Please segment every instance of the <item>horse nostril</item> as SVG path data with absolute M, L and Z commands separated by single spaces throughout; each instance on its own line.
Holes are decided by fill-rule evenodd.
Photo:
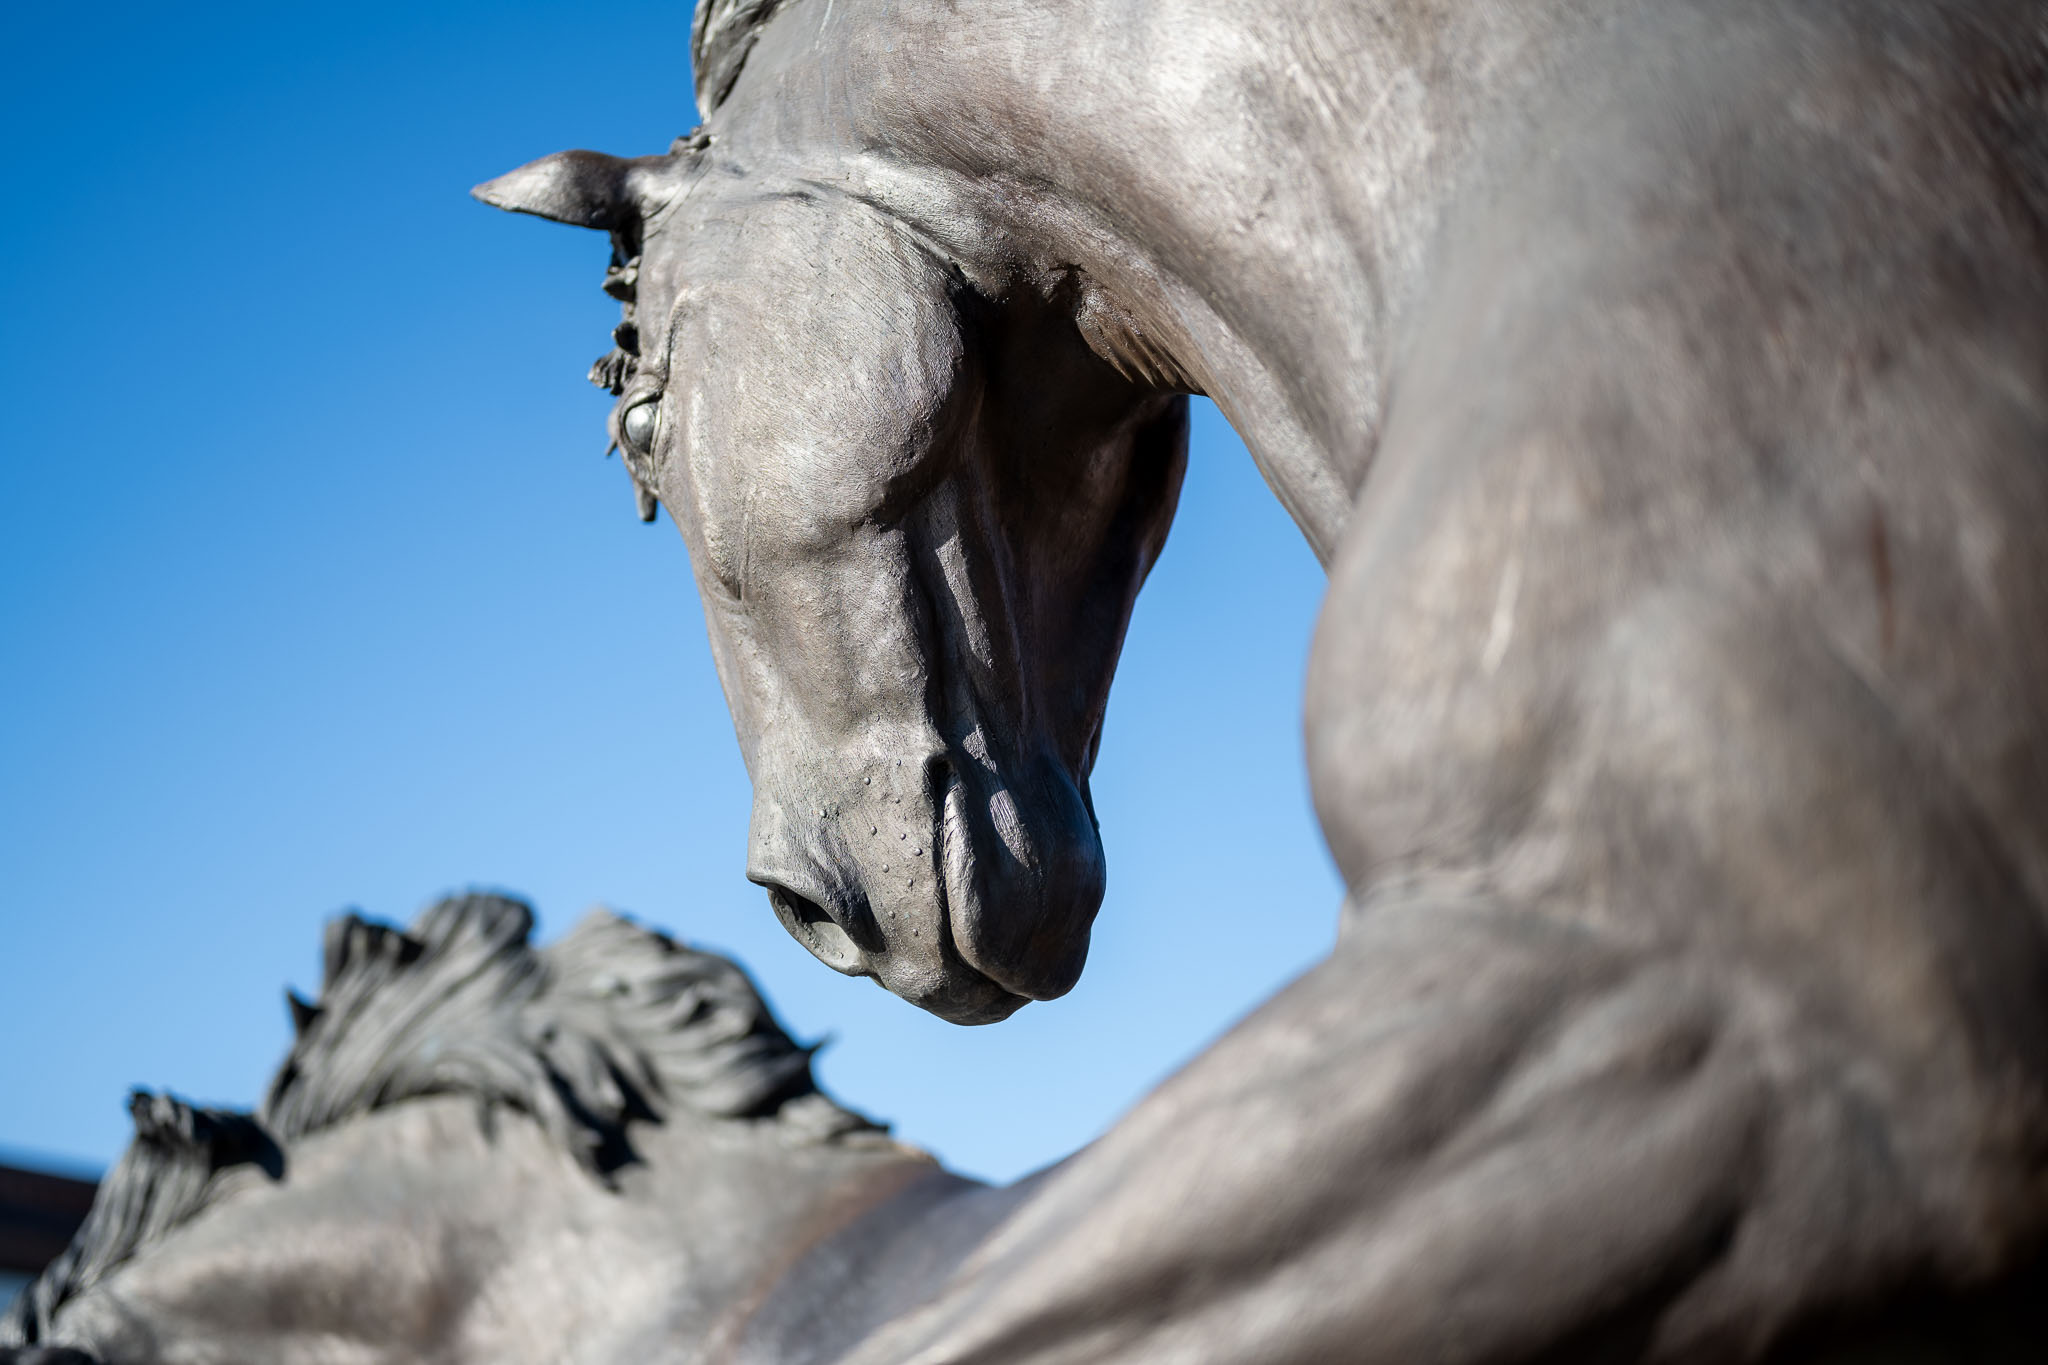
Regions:
M 774 911 L 787 930 L 822 962 L 836 971 L 850 975 L 869 975 L 864 956 L 849 934 L 816 902 L 781 885 L 769 884 L 766 889 Z
M 924 765 L 927 794 L 934 810 L 943 811 L 947 792 L 958 780 L 955 767 L 949 755 L 942 752 L 927 758 Z

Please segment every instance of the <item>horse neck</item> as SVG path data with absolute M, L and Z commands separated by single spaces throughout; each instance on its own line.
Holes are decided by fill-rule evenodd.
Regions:
M 750 71 L 713 123 L 766 134 L 814 165 L 832 158 L 861 191 L 996 275 L 1020 267 L 1044 280 L 1082 274 L 1134 328 L 1168 349 L 1189 382 L 1216 399 L 1319 555 L 1331 554 L 1378 439 L 1392 352 L 1423 279 L 1428 248 L 1474 148 L 1480 101 L 1509 98 L 1507 72 L 1540 65 L 1516 57 L 1547 39 L 1545 6 L 1477 6 L 1438 0 L 1389 9 L 1323 0 L 1251 10 L 1162 0 L 1082 5 L 1056 0 L 986 0 L 968 7 L 937 1 L 814 0 L 785 10 L 750 58 Z
M 932 1161 L 878 1137 L 793 1143 L 775 1122 L 710 1119 L 682 1113 L 633 1133 L 639 1159 L 600 1182 L 524 1115 L 499 1110 L 488 1122 L 472 1097 L 451 1095 L 412 1100 L 357 1117 L 292 1143 L 282 1183 L 250 1165 L 221 1176 L 203 1211 L 63 1310 L 56 1340 L 90 1347 L 106 1359 L 170 1359 L 240 1329 L 263 1334 L 249 1354 L 285 1362 L 330 1358 L 337 1343 L 353 1343 L 365 1360 L 411 1358 L 432 1342 L 442 1359 L 514 1365 L 592 1355 L 592 1332 L 652 1354 L 672 1353 L 676 1340 L 738 1339 L 809 1250 L 915 1183 L 939 1174 Z M 338 1286 L 353 1293 L 310 1292 L 308 1286 Z M 378 1311 L 365 1314 L 361 1294 L 372 1294 Z

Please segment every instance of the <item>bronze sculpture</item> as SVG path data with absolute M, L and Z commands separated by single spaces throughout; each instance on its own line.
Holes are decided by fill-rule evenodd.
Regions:
M 2048 1107 L 2048 541 L 2048 55 L 2041 4 L 1314 4 L 1261 13 L 1197 4 L 712 4 L 698 12 L 700 130 L 658 158 L 550 157 L 478 189 L 489 203 L 610 230 L 636 310 L 600 374 L 620 391 L 613 426 L 637 485 L 683 528 L 756 794 L 750 865 L 787 927 L 821 959 L 964 1023 L 1059 994 L 1079 973 L 1101 877 L 1085 784 L 1122 622 L 1173 509 L 1179 393 L 1213 395 L 1331 570 L 1305 713 L 1317 809 L 1350 891 L 1339 948 L 1057 1173 L 940 1296 L 854 1360 L 1530 1359 L 1596 1338 L 1640 1359 L 1751 1359 L 1922 1294 L 1940 1303 L 2029 1275 L 2048 1216 L 2038 1185 Z
M 657 157 L 561 153 L 479 188 L 487 202 L 610 232 L 624 320 L 596 370 L 644 517 L 663 503 L 684 531 L 756 793 L 749 866 L 781 921 L 819 958 L 959 1022 L 988 1022 L 1069 988 L 1082 968 L 1103 867 L 1086 788 L 1124 620 L 1174 511 L 1186 393 L 1215 397 L 1332 573 L 1306 711 L 1318 811 L 1351 890 L 1338 949 L 1085 1150 L 1030 1183 L 962 1259 L 830 1355 L 853 1361 L 973 1361 L 2031 1359 L 2038 1354 L 2048 965 L 2048 275 L 2048 11 L 2038 1 L 1308 5 L 1262 14 L 1199 4 L 705 0 L 694 55 L 704 126 Z

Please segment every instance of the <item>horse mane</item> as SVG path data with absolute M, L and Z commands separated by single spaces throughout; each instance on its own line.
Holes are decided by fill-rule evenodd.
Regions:
M 679 1110 L 721 1119 L 774 1121 L 784 1140 L 810 1143 L 880 1134 L 881 1126 L 840 1106 L 818 1089 L 810 1067 L 812 1052 L 785 1033 L 744 971 L 727 959 L 689 947 L 607 911 L 593 911 L 555 944 L 534 948 L 532 909 L 506 896 L 471 894 L 437 902 L 406 931 L 347 914 L 326 926 L 322 989 L 317 1003 L 288 995 L 297 1035 L 256 1114 L 206 1109 L 138 1090 L 131 1100 L 136 1136 L 98 1192 L 92 1211 L 69 1247 L 21 1295 L 0 1324 L 0 1348 L 46 1341 L 56 1310 L 205 1207 L 219 1173 L 252 1162 L 279 1179 L 290 1142 L 405 1100 L 437 1095 L 473 1096 L 488 1119 L 499 1105 L 526 1114 L 598 1180 L 636 1159 L 627 1130 L 633 1120 L 661 1121 Z
M 109 1273 L 205 1207 L 214 1174 L 233 1166 L 254 1162 L 275 1178 L 283 1173 L 283 1158 L 274 1140 L 250 1114 L 199 1108 L 172 1097 L 139 1090 L 130 1093 L 129 1107 L 136 1131 L 130 1145 L 100 1185 L 86 1220 L 65 1250 L 24 1289 L 0 1320 L 0 1348 L 32 1346 L 46 1339 L 58 1308 L 88 1291 Z
M 698 0 L 692 27 L 692 71 L 700 112 L 707 118 L 728 95 L 763 26 L 780 8 L 783 0 Z
M 322 991 L 317 1004 L 292 1000 L 298 1035 L 258 1115 L 285 1142 L 400 1100 L 439 1093 L 463 1094 L 525 1112 L 596 1175 L 632 1159 L 624 1128 L 633 1118 L 662 1120 L 677 1108 L 719 1118 L 776 1116 L 789 1102 L 817 1095 L 808 1050 L 788 1037 L 742 970 L 726 959 L 688 948 L 606 911 L 595 911 L 547 949 L 530 946 L 533 912 L 519 900 L 471 894 L 434 904 L 406 933 L 350 915 L 328 925 Z M 826 1101 L 831 1117 L 813 1104 L 799 1110 L 834 1132 L 875 1126 Z

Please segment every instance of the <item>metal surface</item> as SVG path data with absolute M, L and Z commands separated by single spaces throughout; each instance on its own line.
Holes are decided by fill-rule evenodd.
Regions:
M 489 203 L 610 229 L 635 310 L 608 368 L 629 469 L 683 529 L 755 791 L 751 871 L 792 933 L 823 960 L 959 1022 L 985 1021 L 1067 989 L 1080 967 L 1102 879 L 1085 786 L 1122 624 L 1171 513 L 1177 393 L 1212 394 L 1332 572 L 1305 707 L 1317 811 L 1350 891 L 1339 948 L 1064 1167 L 930 1305 L 869 1342 L 858 1361 L 1739 1359 L 2028 1275 L 2048 1217 L 2048 537 L 2048 13 L 2040 3 L 1350 3 L 845 3 L 714 7 L 706 124 L 662 158 L 544 160 L 478 189 Z
M 223 1286 L 263 1284 L 313 1335 L 241 1341 L 243 1355 L 309 1360 L 347 1336 L 363 1359 L 1326 1362 L 2037 1360 L 2048 1157 L 2048 142 L 2048 8 L 2036 0 L 1218 4 L 1203 0 L 711 0 L 696 26 L 704 127 L 654 157 L 562 153 L 479 187 L 486 202 L 609 232 L 623 321 L 597 369 L 643 516 L 664 504 L 684 533 L 755 794 L 749 869 L 786 927 L 824 962 L 966 1024 L 1066 991 L 1082 970 L 1105 865 L 1086 790 L 1124 623 L 1174 512 L 1188 392 L 1214 396 L 1331 572 L 1304 715 L 1317 810 L 1350 889 L 1338 948 L 1070 1160 L 1012 1191 L 981 1191 L 898 1151 L 783 1142 L 764 1116 L 670 1114 L 649 1132 L 572 1038 L 590 1106 L 549 1107 L 522 1010 L 486 1012 L 527 1050 L 478 1068 L 536 1119 L 494 1143 L 430 1086 L 350 1114 L 291 1175 L 312 1197 L 263 1225 L 253 1171 L 115 1278 L 214 1289 L 155 1319 L 109 1287 L 51 1325 L 115 1359 L 210 1359 L 249 1306 Z M 648 1145 L 647 1184 L 562 1150 L 585 1129 Z M 333 1251 L 293 1281 L 264 1249 L 292 1238 Z M 385 1202 L 320 1239 L 341 1191 Z M 489 1287 L 500 1272 L 542 1289 L 529 1313 Z M 211 1281 L 177 1262 L 181 1246 L 216 1257 Z

